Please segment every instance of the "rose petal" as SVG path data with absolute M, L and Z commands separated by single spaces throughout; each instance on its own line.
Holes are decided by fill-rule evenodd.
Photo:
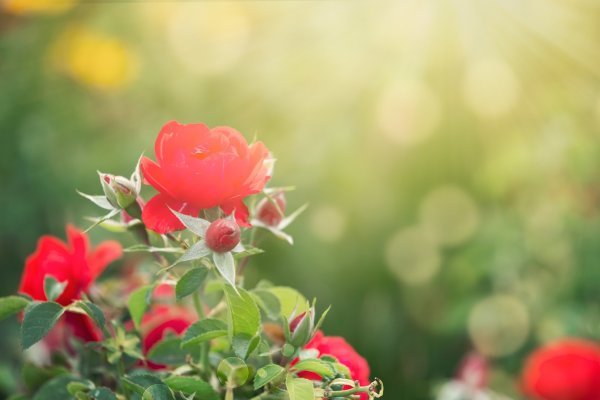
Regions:
M 236 221 L 240 226 L 245 227 L 252 227 L 248 220 L 249 216 L 249 211 L 247 207 L 244 203 L 242 198 L 238 198 L 233 200 L 226 202 L 220 205 L 221 209 L 228 215 L 235 211 L 235 215 Z
M 122 256 L 122 248 L 119 242 L 114 241 L 105 241 L 98 245 L 88 256 L 88 264 L 92 280 L 95 280 L 109 264 Z
M 152 230 L 158 233 L 163 234 L 178 230 L 181 230 L 185 228 L 181 222 L 171 211 L 171 209 L 187 215 L 197 216 L 199 212 L 198 208 L 185 203 L 162 194 L 158 194 L 148 201 L 142 212 L 142 219 L 147 228 Z

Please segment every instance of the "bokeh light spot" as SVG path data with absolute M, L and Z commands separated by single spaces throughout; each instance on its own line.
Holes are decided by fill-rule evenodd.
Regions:
M 334 242 L 340 240 L 344 233 L 346 228 L 346 217 L 339 208 L 331 205 L 323 205 L 316 208 L 312 213 L 310 217 L 310 226 L 313 233 L 319 239 L 326 242 Z

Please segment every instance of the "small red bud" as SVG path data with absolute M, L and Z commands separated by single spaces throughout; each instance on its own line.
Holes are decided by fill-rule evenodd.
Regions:
M 218 253 L 222 253 L 230 251 L 237 246 L 240 241 L 241 232 L 237 223 L 231 219 L 225 218 L 216 220 L 210 224 L 206 232 L 205 240 L 208 247 L 212 250 Z
M 266 225 L 274 227 L 278 226 L 284 217 L 285 213 L 286 205 L 285 195 L 282 191 L 272 196 L 272 200 L 268 198 L 265 198 L 260 201 L 257 207 L 257 219 Z
M 290 323 L 290 331 L 293 333 L 299 324 L 302 320 L 306 313 L 305 311 L 294 318 Z

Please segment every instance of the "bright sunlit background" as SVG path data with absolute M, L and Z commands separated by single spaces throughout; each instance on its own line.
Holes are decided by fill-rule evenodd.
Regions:
M 429 399 L 437 383 L 452 377 L 463 355 L 474 348 L 493 361 L 492 389 L 518 399 L 516 380 L 524 355 L 540 343 L 566 335 L 600 338 L 600 4 L 591 0 L 267 1 L 194 1 L 0 0 L 0 249 L 2 274 L 0 296 L 15 292 L 23 265 L 41 233 L 63 236 L 65 220 L 85 227 L 84 215 L 98 215 L 98 210 L 76 194 L 76 188 L 88 193 L 99 192 L 96 170 L 128 175 L 142 151 L 153 156 L 152 144 L 161 126 L 169 120 L 231 126 L 266 143 L 278 159 L 273 183 L 298 187 L 287 197 L 291 210 L 308 201 L 310 208 L 290 229 L 297 242 L 294 248 L 272 238 L 261 245 L 268 253 L 254 258 L 248 270 L 252 283 L 261 278 L 298 287 L 308 298 L 317 297 L 322 306 L 334 304 L 324 327 L 328 334 L 345 336 L 369 361 L 373 375 L 384 379 L 387 399 Z M 91 234 L 95 242 L 110 235 L 97 228 Z M 0 331 L 13 329 L 3 322 Z

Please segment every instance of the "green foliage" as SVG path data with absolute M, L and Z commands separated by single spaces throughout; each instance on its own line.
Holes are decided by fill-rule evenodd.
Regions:
M 0 298 L 0 321 L 4 319 L 25 309 L 30 302 L 29 300 L 23 297 L 19 296 L 9 296 Z
M 27 349 L 44 337 L 56 323 L 62 315 L 64 311 L 63 307 L 59 304 L 54 302 L 46 302 L 36 304 L 26 310 L 21 329 L 21 337 L 23 349 Z
M 279 365 L 275 364 L 268 364 L 258 369 L 255 375 L 254 382 L 254 389 L 257 390 L 262 387 L 270 383 L 278 380 L 284 373 L 285 369 Z
M 173 375 L 165 379 L 164 378 L 164 383 L 170 387 L 174 392 L 181 392 L 187 395 L 195 395 L 195 399 L 212 400 L 218 400 L 219 397 L 210 384 L 198 378 L 187 376 L 177 376 Z
M 209 269 L 202 267 L 199 268 L 193 268 L 187 271 L 178 281 L 176 285 L 176 296 L 178 300 L 180 300 L 189 295 L 195 292 L 202 284 L 206 278 Z
M 292 375 L 288 375 L 286 379 L 286 386 L 290 400 L 314 400 L 315 398 L 314 388 L 312 382 L 306 379 L 300 378 L 294 378 Z
M 141 287 L 134 291 L 130 296 L 128 302 L 128 306 L 132 321 L 137 329 L 139 329 L 141 320 L 149 304 L 149 299 L 154 288 L 155 287 L 151 285 Z
M 198 344 L 208 340 L 227 335 L 228 333 L 228 326 L 224 321 L 216 319 L 208 318 L 199 321 L 190 326 L 185 333 L 182 342 L 182 346 L 186 346 Z

